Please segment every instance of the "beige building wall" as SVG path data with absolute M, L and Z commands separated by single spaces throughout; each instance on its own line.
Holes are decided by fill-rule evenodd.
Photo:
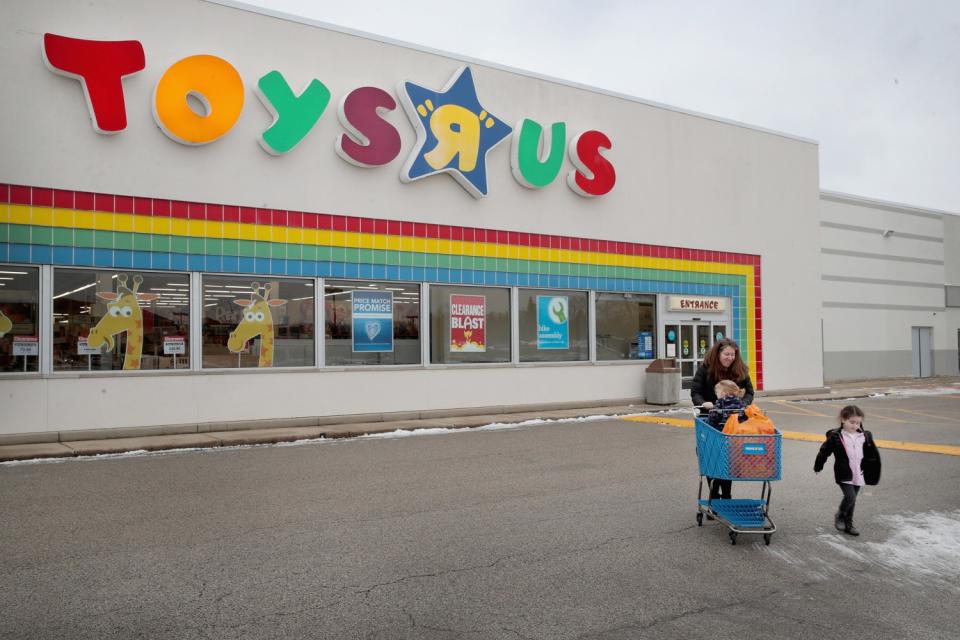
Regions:
M 761 255 L 764 377 L 766 389 L 818 387 L 822 384 L 820 240 L 817 143 L 481 62 L 197 0 L 41 0 L 0 4 L 0 82 L 13 90 L 0 93 L 0 181 L 16 184 L 541 233 Z M 512 366 L 500 368 L 414 367 L 392 370 L 327 370 L 153 376 L 113 374 L 97 377 L 52 374 L 30 379 L 0 381 L 8 394 L 0 432 L 199 423 L 247 419 L 451 409 L 553 402 L 593 402 L 642 397 L 643 367 L 587 363 L 538 367 Z M 609 154 L 618 174 L 617 188 L 602 198 L 586 199 L 572 193 L 561 178 L 538 192 L 521 187 L 511 175 L 508 141 L 493 150 L 488 159 L 489 196 L 476 201 L 446 175 L 404 184 L 397 177 L 416 135 L 400 108 L 385 117 L 401 134 L 403 149 L 396 160 L 381 168 L 361 169 L 339 159 L 333 143 L 344 132 L 335 115 L 338 102 L 353 88 L 373 85 L 394 93 L 403 80 L 440 89 L 461 65 L 470 63 L 482 103 L 511 126 L 524 117 L 547 123 L 564 120 L 572 134 L 598 128 L 614 141 Z M 246 105 L 233 131 L 213 144 L 193 148 L 172 142 L 156 126 L 150 108 L 154 87 L 170 64 L 197 53 L 221 56 L 236 68 L 246 85 Z M 41 36 L 47 32 L 81 38 L 142 41 L 147 69 L 125 80 L 128 130 L 109 136 L 94 133 L 79 83 L 47 71 L 41 60 Z M 297 91 L 317 77 L 332 91 L 331 104 L 314 129 L 293 152 L 280 158 L 267 155 L 256 142 L 273 118 L 253 92 L 257 78 L 278 69 Z M 267 409 L 262 397 L 276 400 Z
M 929 327 L 932 331 L 933 375 L 954 375 L 958 374 L 956 331 L 950 331 L 956 323 L 945 303 L 945 285 L 957 268 L 955 256 L 960 248 L 960 237 L 955 232 L 956 215 L 832 192 L 823 192 L 820 199 L 822 246 L 824 378 L 827 382 L 846 379 L 911 376 L 914 372 L 913 327 Z

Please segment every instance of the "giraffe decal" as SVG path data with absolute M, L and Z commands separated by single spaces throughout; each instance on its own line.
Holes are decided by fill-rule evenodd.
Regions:
M 274 327 L 271 307 L 277 307 L 287 304 L 287 299 L 269 299 L 272 287 L 269 283 L 261 287 L 260 282 L 253 282 L 251 286 L 252 294 L 250 298 L 233 299 L 233 303 L 243 307 L 243 316 L 240 322 L 229 335 L 227 346 L 232 353 L 240 353 L 247 342 L 258 336 L 262 337 L 258 367 L 272 367 L 274 351 Z
M 11 320 L 0 309 L 0 337 L 2 337 L 12 329 L 13 324 Z
M 107 312 L 90 332 L 87 338 L 88 347 L 96 348 L 106 344 L 109 351 L 115 347 L 114 335 L 126 332 L 126 346 L 123 370 L 140 370 L 143 342 L 143 317 L 140 303 L 158 299 L 160 294 L 146 293 L 138 293 L 138 289 L 144 279 L 138 274 L 133 277 L 133 289 L 128 288 L 126 274 L 117 275 L 118 285 L 116 292 L 97 292 L 96 297 L 107 301 Z

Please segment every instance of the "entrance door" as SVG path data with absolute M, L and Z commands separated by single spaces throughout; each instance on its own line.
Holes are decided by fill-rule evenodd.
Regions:
M 664 334 L 666 343 L 666 357 L 675 357 L 679 362 L 684 389 L 689 387 L 697 368 L 715 341 L 726 337 L 726 325 L 707 322 L 692 322 L 666 325 Z
M 914 377 L 924 378 L 932 376 L 932 347 L 931 342 L 932 327 L 912 327 L 912 373 Z

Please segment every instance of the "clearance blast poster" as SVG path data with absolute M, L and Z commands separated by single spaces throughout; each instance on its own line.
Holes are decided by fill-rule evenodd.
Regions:
M 486 351 L 485 331 L 486 321 L 486 301 L 485 296 L 479 295 L 450 294 L 450 352 L 460 353 L 465 352 L 482 353 Z

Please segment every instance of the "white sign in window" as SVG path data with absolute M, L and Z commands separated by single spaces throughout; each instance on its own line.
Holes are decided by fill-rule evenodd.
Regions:
M 12 352 L 14 356 L 38 356 L 39 352 L 39 347 L 38 338 L 35 336 L 14 336 L 13 339 Z

